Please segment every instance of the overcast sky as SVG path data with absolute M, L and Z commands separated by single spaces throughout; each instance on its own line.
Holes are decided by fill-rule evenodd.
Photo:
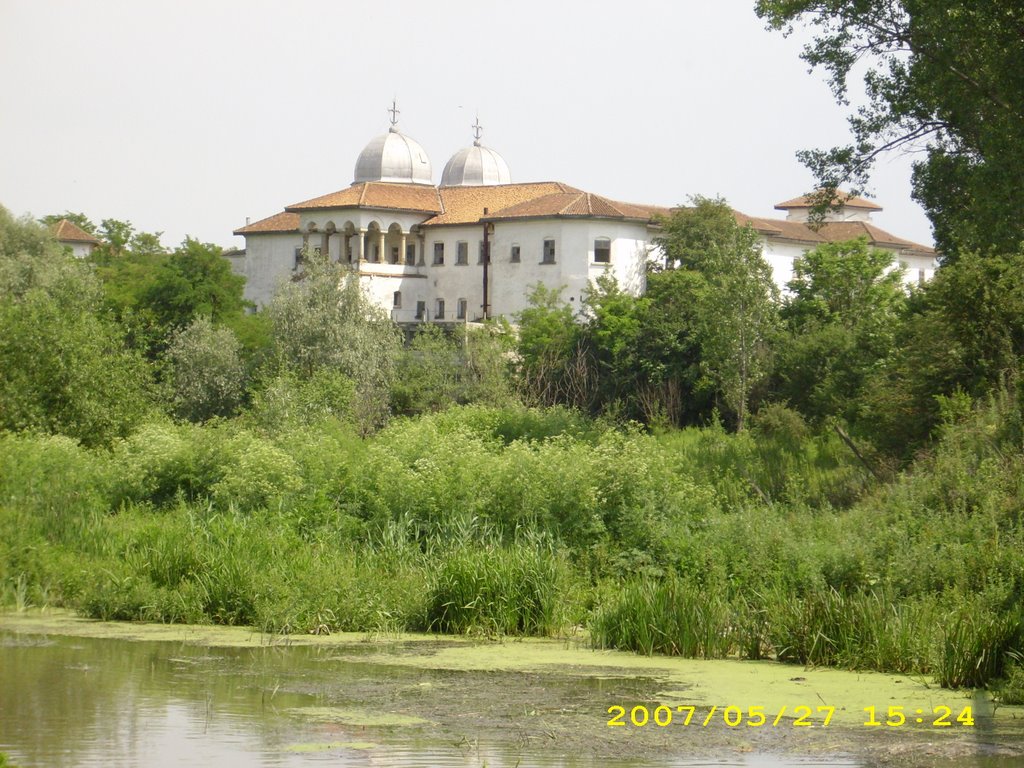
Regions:
M 810 75 L 799 57 L 801 42 L 764 29 L 749 0 L 464 2 L 308 0 L 275 3 L 256 0 L 0 0 L 0 203 L 19 216 L 81 211 L 97 222 L 106 217 L 129 220 L 141 231 L 162 231 L 164 245 L 175 246 L 186 234 L 226 246 L 243 243 L 231 230 L 297 202 L 349 186 L 357 156 L 370 139 L 386 130 L 392 96 L 401 110 L 399 128 L 427 149 L 436 183 L 449 156 L 472 141 L 470 126 L 479 113 L 484 143 L 504 155 L 515 181 L 556 180 L 621 201 L 666 205 L 683 204 L 692 194 L 723 195 L 735 208 L 754 216 L 782 217 L 773 204 L 806 192 L 814 180 L 793 156 L 797 150 L 846 142 L 846 120 L 819 72 Z M 931 244 L 930 225 L 910 196 L 910 157 L 881 162 L 871 192 L 885 210 L 874 219 L 893 234 Z

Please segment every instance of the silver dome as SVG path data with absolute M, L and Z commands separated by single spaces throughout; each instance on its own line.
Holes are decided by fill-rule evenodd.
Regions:
M 371 140 L 357 158 L 354 183 L 372 181 L 410 183 L 432 185 L 432 168 L 425 150 L 414 140 L 400 133 L 393 126 L 389 132 Z
M 443 170 L 441 186 L 475 186 L 509 184 L 512 180 L 508 166 L 500 154 L 490 148 L 484 147 L 475 142 L 473 146 L 461 150 L 451 157 Z

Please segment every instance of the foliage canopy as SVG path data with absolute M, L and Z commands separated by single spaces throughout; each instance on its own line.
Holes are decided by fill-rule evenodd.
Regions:
M 914 196 L 925 208 L 934 227 L 937 244 L 947 258 L 955 258 L 961 250 L 991 246 L 1012 252 L 1024 239 L 1024 199 L 1019 192 L 1019 181 L 1024 175 L 1024 51 L 1021 40 L 1024 23 L 1024 4 L 1015 0 L 757 0 L 757 13 L 776 29 L 792 32 L 794 24 L 803 23 L 813 27 L 815 38 L 805 46 L 803 57 L 813 68 L 825 69 L 836 100 L 847 105 L 850 78 L 863 71 L 867 101 L 848 117 L 853 140 L 849 146 L 800 153 L 829 195 L 846 181 L 862 189 L 879 154 L 895 149 L 926 147 L 925 157 L 914 165 Z

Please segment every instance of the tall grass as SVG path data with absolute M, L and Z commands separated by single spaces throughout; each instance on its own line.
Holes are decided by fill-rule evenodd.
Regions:
M 950 426 L 933 452 L 897 481 L 877 487 L 846 448 L 831 435 L 814 435 L 783 409 L 763 417 L 746 435 L 731 435 L 716 426 L 652 436 L 595 422 L 567 410 L 456 408 L 428 417 L 399 420 L 365 440 L 338 420 L 267 427 L 244 419 L 199 427 L 153 422 L 109 449 L 87 449 L 64 437 L 0 434 L 0 599 L 11 605 L 70 605 L 96 618 L 248 624 L 273 632 L 429 630 L 487 635 L 552 635 L 586 622 L 596 646 L 699 657 L 773 658 L 794 663 L 932 674 L 946 686 L 980 685 L 1011 672 L 1024 647 L 1020 595 L 1024 595 L 1024 452 L 1016 432 L 999 427 L 1004 402 L 972 421 Z
M 568 578 L 564 562 L 552 549 L 536 543 L 518 542 L 510 546 L 480 545 L 468 547 L 461 545 L 439 556 L 437 575 L 431 581 L 426 602 L 428 629 L 457 634 L 474 633 L 489 635 L 551 635 L 566 626 L 561 603 Z
M 730 606 L 718 594 L 709 594 L 675 576 L 660 580 L 641 579 L 628 581 L 617 593 L 611 604 L 598 610 L 590 626 L 592 642 L 599 647 L 627 649 L 648 655 L 661 654 L 706 658 L 722 658 L 733 652 L 738 639 L 733 626 Z
M 1008 663 L 1021 658 L 1023 624 L 1020 610 L 998 613 L 970 606 L 956 610 L 946 617 L 942 625 L 939 660 L 935 671 L 938 682 L 942 687 L 954 688 L 983 686 L 991 680 L 1002 676 Z

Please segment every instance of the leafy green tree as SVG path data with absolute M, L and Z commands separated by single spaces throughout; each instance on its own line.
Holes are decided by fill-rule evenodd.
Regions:
M 849 117 L 853 141 L 849 146 L 800 153 L 829 195 L 842 183 L 863 188 L 876 158 L 893 149 L 925 147 L 923 158 L 914 165 L 914 196 L 925 208 L 933 224 L 939 249 L 950 259 L 964 249 L 980 249 L 994 244 L 1001 252 L 1013 252 L 1024 239 L 1024 197 L 1018 191 L 1024 173 L 1024 48 L 1021 44 L 1024 8 L 1018 0 L 1008 2 L 993 0 L 757 0 L 757 13 L 776 29 L 791 33 L 796 23 L 808 24 L 816 33 L 802 55 L 812 67 L 824 69 L 838 103 L 847 104 L 849 78 L 863 72 L 867 101 Z
M 928 439 L 940 421 L 940 397 L 948 398 L 959 392 L 974 398 L 983 397 L 1019 374 L 1024 353 L 1024 252 L 1007 255 L 981 255 L 964 252 L 956 262 L 942 267 L 934 279 L 910 300 L 908 316 L 898 332 L 895 352 L 867 381 L 863 408 L 865 421 L 876 444 L 891 453 L 906 456 Z
M 519 362 L 518 378 L 520 388 L 526 400 L 532 404 L 549 405 L 564 403 L 588 409 L 592 398 L 592 372 L 584 349 L 581 345 L 581 327 L 575 320 L 573 309 L 561 298 L 562 288 L 552 289 L 539 282 L 531 290 L 527 298 L 529 305 L 516 316 L 519 334 L 518 350 Z
M 778 330 L 778 294 L 768 265 L 763 258 L 760 238 L 750 226 L 740 226 L 733 211 L 723 200 L 695 197 L 693 207 L 679 209 L 663 222 L 663 234 L 656 239 L 664 254 L 667 268 L 692 272 L 692 300 L 695 308 L 696 334 L 700 348 L 702 369 L 718 389 L 726 406 L 735 414 L 737 429 L 744 430 L 752 392 L 768 373 L 771 343 Z
M 100 249 L 100 257 L 108 256 L 115 257 L 122 255 L 128 247 L 135 232 L 135 228 L 130 222 L 109 218 L 101 221 L 102 240 L 103 244 Z
M 151 310 L 160 325 L 168 329 L 187 326 L 197 315 L 207 316 L 215 323 L 242 314 L 245 304 L 243 297 L 244 277 L 233 273 L 219 246 L 187 238 L 182 245 L 160 264 L 151 282 L 142 292 L 141 303 Z
M 13 430 L 32 429 L 61 433 L 91 445 L 105 443 L 128 432 L 134 423 L 151 409 L 149 371 L 140 359 L 125 348 L 122 331 L 100 311 L 100 289 L 87 264 L 66 255 L 46 228 L 28 219 L 16 220 L 0 207 L 0 428 Z
M 87 265 L 80 261 L 67 258 L 62 248 L 46 227 L 26 217 L 16 219 L 0 205 L 0 297 L 19 298 L 32 289 L 40 289 L 73 302 L 93 299 L 98 288 Z
M 282 367 L 293 369 L 300 377 L 308 378 L 321 368 L 335 369 L 353 380 L 356 390 L 352 405 L 356 422 L 366 432 L 383 422 L 387 415 L 395 361 L 401 342 L 398 329 L 385 312 L 366 295 L 356 275 L 342 265 L 311 257 L 306 262 L 307 268 L 302 280 L 284 284 L 268 307 L 275 353 Z
M 892 351 L 906 301 L 901 269 L 895 267 L 892 252 L 872 248 L 864 238 L 853 241 L 823 244 L 794 260 L 794 276 L 788 285 L 790 292 L 782 310 L 788 332 L 778 346 L 775 370 L 777 392 L 807 417 L 818 420 L 837 414 L 852 424 L 856 419 L 863 387 L 868 376 Z
M 490 405 L 507 405 L 515 399 L 511 389 L 509 364 L 511 332 L 494 323 L 477 329 L 466 325 L 450 331 L 433 324 L 422 324 L 416 331 L 410 343 L 398 355 L 393 387 L 393 401 L 396 412 L 407 415 L 439 411 L 455 404 L 480 403 Z
M 228 324 L 245 338 L 250 350 L 266 344 L 266 335 L 259 324 L 244 320 L 243 277 L 234 274 L 218 246 L 188 238 L 172 253 L 168 254 L 159 241 L 159 234 L 135 233 L 131 223 L 105 219 L 104 227 L 113 239 L 95 253 L 93 261 L 103 286 L 105 303 L 125 327 L 130 344 L 154 361 L 165 351 L 170 334 L 175 330 L 189 325 L 196 316 L 204 315 L 217 324 Z
M 586 319 L 583 332 L 596 369 L 597 396 L 603 404 L 624 403 L 630 412 L 634 410 L 637 390 L 643 380 L 643 367 L 638 356 L 640 337 L 643 330 L 642 320 L 649 300 L 635 297 L 623 291 L 613 276 L 608 274 L 599 277 L 583 295 Z
M 239 340 L 229 328 L 214 326 L 207 316 L 199 315 L 186 327 L 172 333 L 165 358 L 168 368 L 167 382 L 170 390 L 171 409 L 176 417 L 195 422 L 201 422 L 216 417 L 228 417 L 234 415 L 241 406 L 245 390 L 245 368 L 242 361 Z
M 637 339 L 637 363 L 643 374 L 636 393 L 643 418 L 649 422 L 663 418 L 670 424 L 698 423 L 710 415 L 714 405 L 715 386 L 704 374 L 701 367 L 700 314 L 692 297 L 706 287 L 703 276 L 695 271 L 679 269 L 652 270 L 647 276 L 647 288 L 639 317 L 641 326 Z
M 326 422 L 351 422 L 353 418 L 353 401 L 355 397 L 355 387 L 351 379 L 336 369 L 319 368 L 308 378 L 299 376 L 295 371 L 287 368 L 274 372 L 254 387 L 251 406 L 244 418 L 269 434 L 282 434 L 300 428 L 320 425 Z
M 461 356 L 457 340 L 440 326 L 432 324 L 422 324 L 415 332 L 408 346 L 401 351 L 397 359 L 392 395 L 396 412 L 407 415 L 439 411 L 459 401 L 461 386 L 460 380 Z
M 151 409 L 149 396 L 150 376 L 143 360 L 125 348 L 120 328 L 84 306 L 66 303 L 35 288 L 19 300 L 0 300 L 0 428 L 12 430 L 34 429 L 63 434 L 77 439 L 87 445 L 107 444 L 116 437 L 126 435 Z
M 514 357 L 515 335 L 509 323 L 504 320 L 491 320 L 479 327 L 464 326 L 460 343 L 465 362 L 464 377 L 466 402 L 497 406 L 520 403 L 514 390 L 512 376 L 512 361 Z

